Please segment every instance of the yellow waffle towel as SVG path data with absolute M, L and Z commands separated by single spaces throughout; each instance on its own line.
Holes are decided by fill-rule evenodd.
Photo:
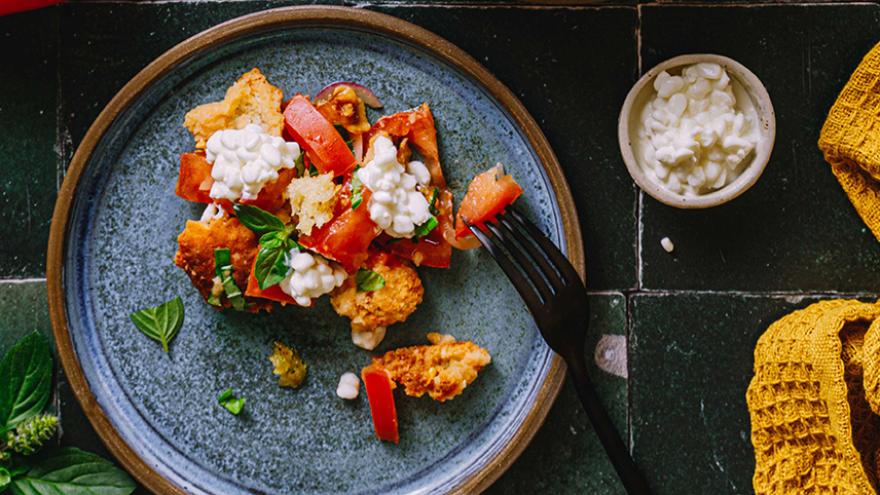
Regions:
M 880 466 L 880 363 L 880 305 L 848 300 L 834 300 L 817 303 L 786 316 L 771 325 L 758 342 L 755 352 L 754 376 L 746 393 L 750 415 L 756 463 L 753 484 L 756 494 L 874 494 Z
M 832 107 L 822 128 L 818 145 L 826 160 L 860 216 L 880 241 L 880 43 L 865 56 L 845 86 Z

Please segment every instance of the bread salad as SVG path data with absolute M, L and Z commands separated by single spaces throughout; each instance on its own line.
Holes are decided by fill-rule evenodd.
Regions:
M 464 221 L 480 226 L 515 201 L 523 191 L 499 164 L 474 178 L 454 215 L 453 196 L 443 176 L 434 118 L 427 102 L 413 109 L 385 115 L 370 123 L 366 107 L 377 110 L 383 107 L 376 95 L 361 85 L 346 82 L 330 84 L 312 97 L 298 93 L 286 96 L 256 68 L 242 75 L 227 91 L 223 100 L 200 105 L 185 114 L 184 124 L 194 138 L 194 150 L 181 155 L 176 194 L 185 200 L 207 205 L 200 219 L 186 221 L 175 260 L 207 302 L 218 309 L 251 312 L 272 311 L 275 305 L 312 306 L 317 298 L 327 295 L 336 313 L 350 321 L 352 343 L 371 351 L 382 341 L 389 326 L 405 321 L 422 302 L 425 290 L 416 268 L 450 269 L 453 249 L 470 249 L 479 246 Z M 358 376 L 348 372 L 341 377 L 337 394 L 347 400 L 357 397 L 361 379 L 364 383 L 377 436 L 382 440 L 399 441 L 393 391 L 399 384 L 405 394 L 444 402 L 460 394 L 491 360 L 487 350 L 474 343 L 438 333 L 428 333 L 426 345 L 399 348 L 372 359 Z M 279 342 L 270 357 L 281 386 L 298 387 L 305 379 L 307 367 L 295 350 Z M 245 402 L 226 389 L 218 400 L 230 411 L 241 409 Z

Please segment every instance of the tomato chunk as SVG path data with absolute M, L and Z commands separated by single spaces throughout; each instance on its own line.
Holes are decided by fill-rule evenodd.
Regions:
M 258 281 L 255 276 L 256 259 L 255 258 L 248 280 L 245 296 L 265 299 L 288 304 L 298 305 L 294 299 L 282 290 L 279 285 L 274 285 L 265 289 L 260 289 Z
M 289 184 L 296 176 L 296 170 L 292 168 L 290 169 L 280 169 L 278 179 L 265 184 L 255 199 L 241 199 L 239 203 L 252 205 L 273 213 L 285 206 L 286 202 L 284 194 Z
M 466 219 L 471 223 L 481 227 L 485 222 L 492 219 L 518 198 L 523 191 L 510 175 L 503 175 L 503 167 L 496 165 L 496 166 L 476 176 L 469 185 L 467 192 L 458 210 L 456 221 L 456 237 L 460 238 L 472 235 L 462 219 Z
M 200 203 L 219 203 L 229 212 L 233 203 L 228 200 L 218 200 L 211 198 L 209 194 L 214 181 L 211 175 L 212 166 L 202 153 L 182 153 L 181 158 L 181 164 L 175 193 L 184 200 Z M 266 183 L 260 191 L 257 198 L 239 201 L 244 204 L 250 204 L 271 212 L 277 211 L 285 205 L 284 192 L 296 174 L 295 169 L 279 169 L 279 176 L 276 180 Z
M 404 239 L 388 244 L 388 249 L 393 253 L 403 258 L 408 259 L 418 266 L 426 266 L 436 268 L 449 268 L 452 254 L 452 247 L 444 237 L 444 231 L 452 228 L 453 221 L 452 208 L 452 193 L 444 188 L 440 191 L 436 206 L 438 210 L 438 226 L 427 235 L 416 242 L 409 239 Z
M 312 104 L 304 95 L 295 95 L 284 110 L 285 127 L 286 131 L 300 146 L 306 153 L 311 161 L 321 173 L 331 172 L 336 176 L 341 176 L 352 171 L 356 164 L 355 158 L 343 139 L 333 126 Z
M 432 113 L 427 103 L 423 103 L 419 108 L 382 117 L 374 123 L 364 142 L 370 143 L 370 138 L 380 132 L 384 132 L 397 139 L 407 138 L 410 145 L 419 152 L 431 175 L 431 181 L 432 185 L 443 188 L 446 186 L 439 157 L 436 129 Z
M 399 443 L 399 436 L 397 416 L 393 392 L 393 383 L 387 370 L 379 366 L 371 365 L 362 369 L 361 375 L 366 391 L 369 403 L 376 436 L 381 440 Z
M 214 182 L 211 176 L 212 167 L 203 153 L 181 153 L 179 175 L 175 191 L 176 195 L 187 201 L 202 203 L 211 203 L 212 199 L 209 195 L 210 190 Z
M 349 179 L 344 184 L 335 208 L 334 216 L 330 221 L 318 228 L 314 228 L 309 236 L 300 236 L 298 242 L 302 245 L 340 263 L 347 271 L 351 272 L 359 268 L 368 257 L 370 244 L 380 234 L 381 230 L 371 219 L 367 207 L 371 194 L 367 188 L 362 189 L 362 204 L 357 208 L 352 210 L 350 198 L 351 185 Z

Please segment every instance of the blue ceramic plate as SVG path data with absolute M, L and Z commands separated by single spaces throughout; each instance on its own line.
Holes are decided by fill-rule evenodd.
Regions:
M 359 370 L 370 361 L 370 354 L 351 345 L 347 320 L 337 317 L 325 298 L 312 308 L 280 308 L 268 316 L 220 312 L 205 304 L 182 271 L 173 265 L 177 234 L 201 209 L 174 196 L 179 154 L 192 149 L 192 139 L 181 124 L 186 111 L 201 103 L 222 99 L 225 89 L 241 74 L 256 66 L 287 95 L 300 92 L 313 94 L 328 81 L 357 80 L 377 93 L 389 114 L 428 101 L 435 113 L 445 171 L 456 198 L 462 198 L 469 178 L 500 160 L 526 190 L 521 206 L 581 266 L 580 240 L 570 196 L 551 150 L 530 117 L 509 92 L 474 61 L 448 43 L 410 24 L 379 14 L 345 9 L 293 8 L 264 12 L 226 23 L 184 42 L 158 59 L 126 86 L 96 121 L 77 153 L 56 207 L 49 258 L 50 303 L 62 360 L 83 407 L 109 447 L 143 484 L 160 493 L 387 493 L 472 492 L 486 487 L 512 461 L 539 426 L 561 383 L 561 366 L 543 342 L 522 302 L 484 251 L 456 252 L 451 270 L 421 269 L 427 296 L 410 320 L 391 329 L 378 351 L 425 342 L 425 334 L 433 330 L 478 343 L 490 351 L 493 362 L 461 396 L 445 404 L 397 395 L 401 440 L 398 446 L 376 440 L 364 392 L 355 402 L 337 399 L 335 389 L 342 372 Z M 131 312 L 181 295 L 186 307 L 185 323 L 168 354 L 137 331 L 128 318 Z M 267 358 L 276 339 L 296 347 L 310 366 L 305 386 L 295 391 L 278 387 Z M 247 400 L 243 414 L 234 417 L 217 404 L 218 393 L 229 387 Z

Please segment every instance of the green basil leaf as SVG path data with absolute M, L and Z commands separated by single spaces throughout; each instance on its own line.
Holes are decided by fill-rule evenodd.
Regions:
M 260 289 L 264 290 L 281 282 L 287 275 L 290 269 L 287 263 L 289 254 L 289 250 L 285 249 L 286 245 L 274 248 L 261 248 L 257 256 L 255 263 L 254 275 L 258 282 Z
M 9 488 L 13 495 L 92 495 L 96 494 L 107 495 L 129 495 L 135 490 L 136 485 L 129 475 L 106 460 L 96 455 L 73 448 L 65 448 L 56 451 L 32 466 L 24 474 L 14 478 Z
M 439 215 L 439 210 L 437 207 L 437 202 L 439 198 L 439 194 L 440 192 L 439 188 L 434 188 L 431 197 L 429 201 L 429 210 L 431 214 L 435 216 Z
M 231 388 L 228 388 L 221 393 L 218 397 L 218 403 L 234 415 L 239 415 L 245 405 L 245 399 L 241 398 L 235 397 Z
M 20 423 L 42 412 L 49 400 L 53 365 L 50 346 L 46 338 L 37 332 L 33 332 L 20 340 L 9 350 L 0 362 L 0 432 L 8 431 Z
M 366 292 L 375 291 L 381 289 L 385 286 L 385 279 L 380 274 L 368 269 L 360 268 L 356 274 L 356 284 L 358 292 Z
M 309 175 L 313 177 L 319 175 L 319 172 L 315 165 L 310 163 L 309 168 Z
M 169 351 L 169 345 L 181 328 L 184 318 L 184 307 L 180 296 L 154 307 L 144 309 L 131 314 L 130 318 L 137 328 L 146 336 L 161 343 L 165 352 Z
M 296 177 L 303 177 L 305 173 L 304 153 L 300 153 L 297 157 L 294 162 L 295 163 Z
M 269 232 L 260 236 L 259 243 L 263 248 L 274 249 L 283 246 L 289 237 L 289 232 L 286 230 Z
M 359 167 L 356 167 L 355 172 L 352 176 L 351 183 L 352 192 L 351 199 L 351 208 L 354 209 L 358 208 L 362 202 L 363 198 L 362 194 L 363 186 L 361 181 L 358 176 L 357 171 Z
M 12 480 L 12 476 L 8 469 L 4 467 L 0 466 L 0 494 L 8 487 Z
M 280 219 L 268 212 L 258 207 L 251 205 L 235 204 L 233 208 L 239 221 L 255 233 L 260 234 L 264 234 L 268 232 L 281 231 L 285 228 L 284 224 Z
M 436 217 L 432 216 L 429 220 L 424 223 L 420 225 L 416 226 L 414 231 L 416 237 L 423 237 L 427 235 L 437 227 L 439 223 Z

